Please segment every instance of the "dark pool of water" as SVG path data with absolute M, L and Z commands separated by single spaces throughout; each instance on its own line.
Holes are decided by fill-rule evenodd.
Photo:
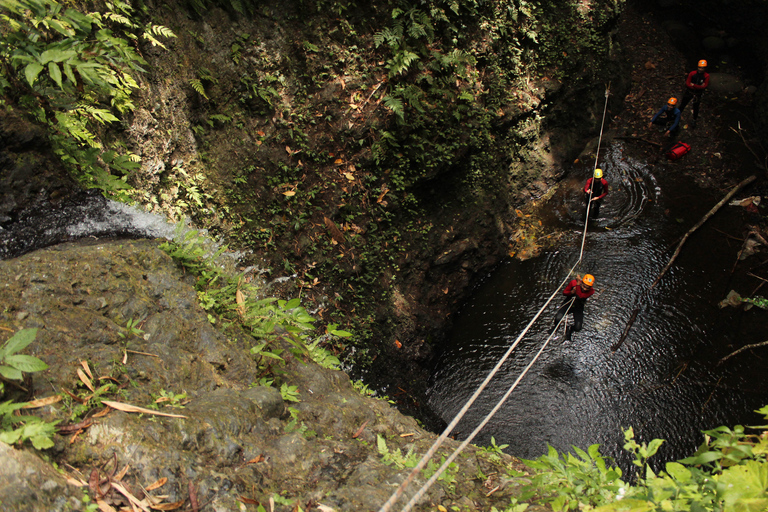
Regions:
M 717 306 L 734 284 L 730 275 L 741 244 L 725 235 L 738 226 L 738 237 L 745 218 L 742 209 L 727 205 L 687 241 L 678 259 L 651 293 L 646 292 L 670 258 L 679 240 L 725 193 L 712 194 L 680 183 L 673 164 L 650 166 L 626 156 L 620 143 L 613 143 L 600 163 L 612 188 L 587 236 L 581 271 L 595 274 L 597 293 L 586 303 L 584 328 L 568 344 L 559 339 L 552 342 L 475 442 L 509 444 L 508 453 L 530 459 L 545 453 L 547 443 L 560 450 L 597 444 L 627 470 L 630 457 L 623 450 L 623 429 L 632 426 L 638 440 L 667 439 L 656 461 L 678 459 L 691 454 L 702 440 L 701 430 L 724 424 L 762 424 L 754 410 L 768 403 L 764 362 L 750 355 L 733 358 L 718 367 L 718 360 L 741 344 L 763 341 L 765 312 L 755 308 L 749 312 Z M 582 186 L 590 170 L 582 170 L 564 183 L 548 205 L 547 228 L 566 232 L 558 249 L 526 261 L 508 260 L 486 277 L 458 315 L 429 385 L 429 405 L 449 423 L 578 259 L 583 221 Z M 558 296 L 522 341 L 497 376 L 456 428 L 459 437 L 470 433 L 508 389 L 551 332 L 555 311 L 562 300 Z M 641 309 L 622 346 L 614 354 L 612 350 L 637 306 Z

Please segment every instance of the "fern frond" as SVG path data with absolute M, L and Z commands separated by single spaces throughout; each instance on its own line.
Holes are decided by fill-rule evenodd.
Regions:
M 189 82 L 193 89 L 206 99 L 209 99 L 205 92 L 205 90 L 201 80 L 197 79 L 190 79 Z
M 161 42 L 148 32 L 145 32 L 142 37 L 148 41 L 154 46 L 158 46 L 163 48 L 167 50 L 167 47 Z
M 169 28 L 165 26 L 161 25 L 156 25 L 152 24 L 149 30 L 155 35 L 164 37 L 169 38 L 177 38 L 176 34 Z

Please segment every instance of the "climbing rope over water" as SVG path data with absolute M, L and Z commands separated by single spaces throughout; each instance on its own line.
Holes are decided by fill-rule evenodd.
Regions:
M 581 244 L 579 258 L 567 273 L 566 277 L 553 292 L 520 334 L 458 413 L 391 496 L 378 512 L 389 512 L 394 504 L 398 501 L 412 481 L 427 464 L 438 449 L 446 439 L 509 357 L 518 344 L 554 298 L 568 281 L 582 261 L 590 209 L 588 204 Z M 474 437 L 487 423 L 500 407 L 522 379 L 530 367 L 534 364 L 557 330 L 559 323 L 552 332 L 536 355 L 503 397 L 475 430 L 468 439 L 455 449 L 446 461 L 435 473 L 414 495 L 401 512 L 410 511 L 453 460 L 458 456 Z M 606 88 L 605 97 L 605 104 L 601 126 L 595 163 L 596 168 L 603 131 L 610 88 Z M 571 304 L 562 319 L 561 323 L 566 320 Z M 591 201 L 591 190 L 589 197 Z

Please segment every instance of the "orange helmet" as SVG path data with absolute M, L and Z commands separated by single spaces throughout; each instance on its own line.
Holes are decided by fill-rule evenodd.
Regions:
M 703 59 L 701 60 L 699 60 L 698 63 L 697 67 L 704 68 L 708 67 L 707 66 L 707 61 Z
M 595 279 L 591 274 L 585 274 L 583 278 L 582 279 L 582 283 L 583 283 L 588 286 L 591 287 L 594 285 Z
M 678 102 L 677 98 L 673 97 L 670 97 L 667 103 L 670 106 L 676 106 L 677 102 Z

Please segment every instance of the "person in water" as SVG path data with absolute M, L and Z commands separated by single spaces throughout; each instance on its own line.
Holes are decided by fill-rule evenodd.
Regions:
M 582 329 L 584 315 L 583 311 L 586 300 L 593 295 L 595 278 L 590 274 L 586 274 L 581 278 L 577 278 L 570 281 L 562 293 L 567 297 L 558 310 L 555 319 L 555 329 L 563 318 L 566 313 L 570 313 L 573 318 L 573 325 L 566 328 L 565 341 L 570 341 L 573 332 L 577 332 Z
M 679 109 L 682 112 L 690 101 L 693 100 L 692 106 L 693 112 L 693 116 L 692 127 L 695 128 L 696 126 L 701 98 L 708 86 L 710 77 L 706 71 L 707 65 L 707 60 L 699 60 L 697 70 L 691 71 L 687 76 L 685 84 L 686 88 Z
M 674 134 L 678 131 L 681 114 L 681 110 L 677 108 L 678 98 L 670 97 L 666 105 L 661 108 L 653 117 L 650 122 L 647 128 L 651 129 L 654 125 L 661 126 L 665 136 L 670 136 Z
M 600 168 L 595 168 L 593 177 L 588 179 L 584 188 L 585 198 L 591 208 L 590 213 L 590 218 L 599 218 L 600 207 L 602 200 L 608 193 L 609 188 L 608 183 L 603 177 L 603 172 Z

